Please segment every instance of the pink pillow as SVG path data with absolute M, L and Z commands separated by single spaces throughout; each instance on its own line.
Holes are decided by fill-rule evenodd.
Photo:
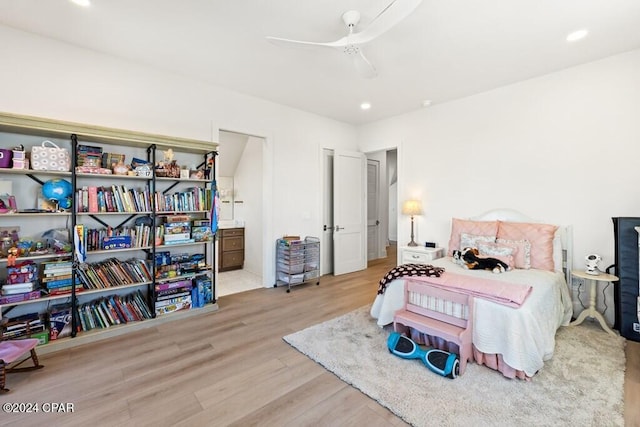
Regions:
M 461 233 L 471 234 L 481 236 L 490 236 L 495 239 L 498 229 L 498 221 L 477 221 L 452 218 L 452 228 L 451 235 L 448 247 L 448 253 L 450 257 L 454 250 L 460 250 L 460 245 Z
M 499 221 L 498 233 L 497 236 L 499 239 L 520 240 L 528 240 L 531 245 L 531 268 L 554 271 L 553 248 L 553 241 L 555 233 L 558 227 L 554 225 L 535 223 L 525 223 L 505 222 Z
M 498 259 L 505 263 L 511 268 L 515 268 L 514 253 L 518 250 L 514 246 L 498 244 L 499 243 L 485 242 L 479 242 L 478 247 L 480 257 L 490 257 Z

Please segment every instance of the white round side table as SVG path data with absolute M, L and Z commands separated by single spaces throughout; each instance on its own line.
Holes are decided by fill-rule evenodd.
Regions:
M 573 276 L 584 279 L 590 282 L 590 300 L 589 307 L 582 311 L 576 320 L 570 323 L 571 326 L 575 326 L 580 324 L 584 321 L 586 317 L 591 317 L 597 320 L 605 331 L 614 336 L 619 336 L 607 325 L 603 316 L 596 308 L 596 301 L 597 283 L 598 281 L 607 282 L 613 282 L 620 279 L 616 276 L 611 274 L 599 272 L 601 273 L 597 275 L 588 274 L 584 271 L 578 270 L 571 270 L 572 277 Z

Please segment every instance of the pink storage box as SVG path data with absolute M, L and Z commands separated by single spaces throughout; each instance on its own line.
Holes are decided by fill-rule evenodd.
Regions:
M 0 305 L 9 304 L 30 300 L 40 299 L 41 295 L 40 290 L 35 290 L 30 292 L 26 293 L 17 294 L 4 296 L 0 296 Z

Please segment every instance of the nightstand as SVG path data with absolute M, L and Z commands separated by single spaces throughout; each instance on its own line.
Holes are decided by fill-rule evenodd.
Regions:
M 589 307 L 583 310 L 575 321 L 570 323 L 571 326 L 579 325 L 584 321 L 586 317 L 591 317 L 596 319 L 604 330 L 614 336 L 618 336 L 615 332 L 609 328 L 602 314 L 596 310 L 596 301 L 597 283 L 598 281 L 609 282 L 614 282 L 620 279 L 617 276 L 605 273 L 601 273 L 597 275 L 592 275 L 580 270 L 572 270 L 571 275 L 577 277 L 590 281 L 590 300 Z
M 422 264 L 426 264 L 444 256 L 444 248 L 431 248 L 419 246 L 403 246 L 400 248 L 401 254 L 401 264 L 413 263 Z

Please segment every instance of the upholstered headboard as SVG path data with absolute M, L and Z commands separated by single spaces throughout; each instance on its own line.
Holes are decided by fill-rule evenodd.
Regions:
M 573 255 L 572 227 L 558 225 L 558 229 L 556 232 L 556 237 L 559 237 L 562 247 L 562 257 L 563 271 L 568 286 L 571 288 L 571 274 Z M 535 223 L 546 223 L 545 221 L 535 220 L 513 209 L 494 209 L 469 219 L 480 221 L 495 221 Z

